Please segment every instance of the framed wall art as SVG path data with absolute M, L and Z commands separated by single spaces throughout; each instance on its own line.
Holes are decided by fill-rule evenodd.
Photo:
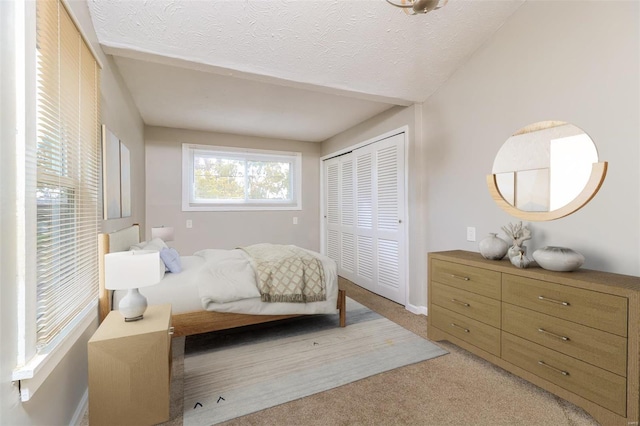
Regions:
M 122 141 L 104 125 L 102 126 L 103 170 L 103 218 L 106 220 L 131 216 L 131 166 L 130 151 Z
M 130 157 L 130 151 L 122 141 L 120 141 L 120 195 L 121 217 L 131 217 L 131 180 Z

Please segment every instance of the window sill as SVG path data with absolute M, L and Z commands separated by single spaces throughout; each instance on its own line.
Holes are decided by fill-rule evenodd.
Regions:
M 222 206 L 200 205 L 188 204 L 182 206 L 182 211 L 283 211 L 302 210 L 302 205 L 271 206 L 252 206 L 232 205 Z
M 18 382 L 21 401 L 25 402 L 29 400 L 59 363 L 67 354 L 71 348 L 78 340 L 91 324 L 97 320 L 98 313 L 97 308 L 97 301 L 94 301 L 81 312 L 78 316 L 57 339 L 46 352 L 40 353 L 35 356 L 28 362 L 24 365 L 14 369 L 12 375 L 12 380 Z

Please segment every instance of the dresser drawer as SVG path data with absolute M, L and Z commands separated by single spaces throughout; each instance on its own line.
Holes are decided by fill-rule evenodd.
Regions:
M 467 342 L 485 351 L 497 356 L 500 356 L 500 330 L 488 325 L 435 305 L 431 305 L 428 318 L 431 325 L 449 334 Z
M 614 412 L 622 416 L 626 416 L 626 382 L 625 378 L 528 341 L 503 331 L 502 336 L 502 358 L 507 361 L 582 397 Z
M 560 318 L 626 337 L 627 333 L 627 299 L 623 297 L 532 279 L 506 274 L 502 275 L 502 299 L 506 302 Z
M 602 368 L 621 376 L 626 376 L 627 358 L 627 339 L 622 337 L 540 313 L 505 303 L 502 304 L 502 329 L 507 332 Z
M 431 281 L 435 281 L 440 283 L 445 284 L 496 299 L 500 299 L 501 290 L 500 285 L 500 273 L 495 271 L 449 262 L 433 259 L 431 262 Z
M 500 301 L 453 287 L 435 282 L 432 282 L 432 290 L 431 295 L 433 304 L 446 308 L 450 310 L 498 328 L 500 327 Z

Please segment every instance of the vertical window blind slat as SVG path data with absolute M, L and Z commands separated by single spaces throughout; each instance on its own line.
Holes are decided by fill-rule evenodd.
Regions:
M 99 94 L 99 66 L 67 11 L 60 1 L 38 0 L 36 5 L 37 21 L 37 187 L 36 191 L 37 203 L 37 348 L 42 351 L 96 296 L 98 280 L 97 240 L 99 213 L 100 153 Z

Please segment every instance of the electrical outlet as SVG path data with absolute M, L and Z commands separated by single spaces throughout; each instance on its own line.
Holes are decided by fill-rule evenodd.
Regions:
M 474 227 L 467 227 L 467 241 L 471 241 L 472 242 L 476 241 L 476 228 Z
M 186 220 L 186 228 L 190 229 L 191 227 L 192 229 L 193 223 L 192 225 L 192 220 Z

